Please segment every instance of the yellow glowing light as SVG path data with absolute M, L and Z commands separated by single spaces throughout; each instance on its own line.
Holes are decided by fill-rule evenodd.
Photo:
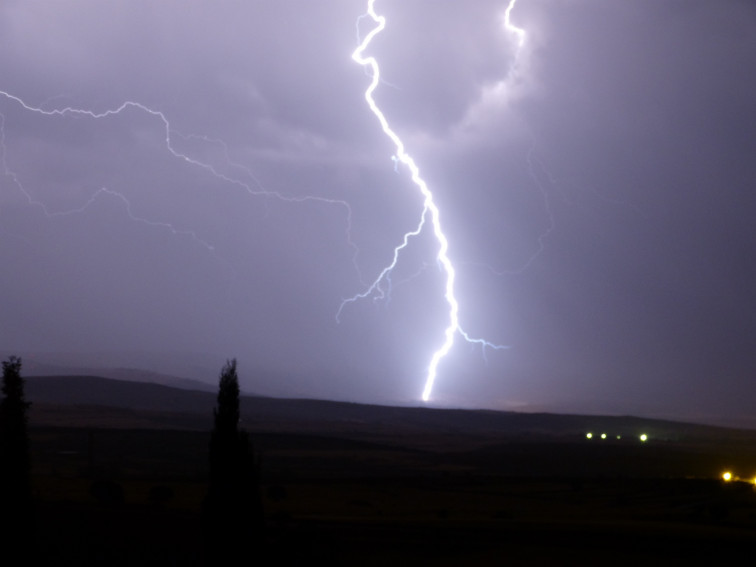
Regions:
M 646 442 L 648 440 L 648 436 L 645 434 L 641 434 L 640 437 L 640 441 L 642 442 Z
M 730 471 L 723 473 L 722 478 L 724 481 L 729 482 L 731 479 L 732 481 L 732 475 Z
M 587 440 L 588 439 L 591 439 L 593 436 L 594 435 L 590 432 L 589 431 L 586 435 Z
M 618 434 L 616 437 L 617 440 L 620 440 L 621 438 L 620 434 L 619 436 Z
M 601 435 L 601 439 L 606 439 L 607 437 L 606 433 L 602 433 Z

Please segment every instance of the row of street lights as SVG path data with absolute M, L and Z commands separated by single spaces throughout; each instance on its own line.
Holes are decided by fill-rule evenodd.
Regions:
M 721 478 L 724 482 L 747 482 L 756 485 L 756 477 L 750 478 L 743 478 L 735 475 L 730 471 L 726 471 L 722 473 Z M 598 438 L 605 441 L 611 437 L 607 433 L 603 433 L 596 435 L 592 432 L 587 432 L 585 436 L 587 440 L 591 440 L 595 438 Z M 638 440 L 642 443 L 646 443 L 649 438 L 647 434 L 643 433 L 638 436 Z M 616 440 L 621 440 L 623 436 L 619 435 L 615 435 Z
M 648 434 L 643 433 L 638 436 L 638 439 L 644 444 L 648 439 Z M 604 441 L 610 437 L 605 433 L 601 433 L 598 437 Z M 590 440 L 594 438 L 594 434 L 591 432 L 586 432 L 586 439 Z M 616 435 L 616 440 L 621 440 L 623 436 L 619 435 Z

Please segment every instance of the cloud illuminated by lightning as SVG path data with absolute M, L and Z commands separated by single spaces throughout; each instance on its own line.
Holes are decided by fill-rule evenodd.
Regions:
M 407 152 L 401 139 L 391 128 L 385 116 L 375 102 L 373 94 L 381 81 L 378 62 L 374 57 L 363 55 L 373 38 L 385 28 L 386 18 L 377 14 L 374 7 L 375 0 L 368 0 L 367 15 L 377 24 L 364 38 L 352 55 L 353 60 L 370 71 L 371 81 L 364 95 L 369 108 L 378 120 L 384 133 L 393 143 L 396 149 L 394 158 L 395 164 L 401 163 L 408 168 L 413 182 L 420 191 L 424 199 L 424 204 L 418 225 L 415 229 L 405 234 L 400 244 L 394 248 L 392 262 L 384 268 L 370 286 L 363 292 L 343 301 L 336 318 L 346 304 L 375 295 L 382 298 L 384 293 L 381 285 L 388 277 L 397 264 L 401 251 L 408 246 L 410 238 L 420 234 L 429 218 L 433 233 L 438 245 L 437 261 L 442 269 L 446 279 L 444 296 L 448 305 L 448 324 L 444 332 L 444 342 L 432 355 L 428 368 L 422 398 L 426 402 L 430 399 L 437 376 L 439 364 L 452 348 L 457 332 L 467 341 L 496 349 L 505 348 L 500 345 L 494 345 L 482 339 L 471 338 L 459 325 L 459 303 L 455 295 L 455 287 L 456 271 L 448 255 L 449 243 L 440 223 L 440 212 L 434 201 L 432 192 L 420 175 L 419 168 Z M 511 5 L 506 14 L 507 25 Z

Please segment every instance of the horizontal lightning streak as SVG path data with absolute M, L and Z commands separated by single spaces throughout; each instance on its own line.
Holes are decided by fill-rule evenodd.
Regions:
M 29 104 L 21 98 L 8 92 L 0 90 L 0 96 L 21 106 L 24 110 L 46 116 L 77 116 L 99 120 L 119 115 L 130 109 L 135 109 L 155 118 L 161 122 L 164 133 L 165 147 L 172 156 L 195 167 L 202 169 L 217 180 L 239 187 L 251 196 L 273 198 L 289 203 L 319 202 L 324 204 L 340 206 L 346 209 L 346 227 L 345 232 L 347 244 L 352 250 L 351 261 L 360 281 L 363 281 L 357 264 L 358 248 L 351 238 L 352 209 L 347 201 L 309 195 L 301 196 L 292 196 L 265 189 L 248 168 L 231 160 L 225 142 L 196 134 L 184 136 L 175 131 L 164 113 L 134 101 L 123 102 L 120 106 L 100 112 L 70 106 L 49 110 Z M 210 251 L 214 251 L 215 247 L 202 239 L 193 231 L 177 229 L 170 223 L 150 220 L 133 214 L 131 204 L 125 195 L 112 189 L 102 188 L 94 192 L 83 206 L 66 211 L 50 212 L 44 204 L 33 198 L 7 164 L 5 146 L 4 116 L 0 113 L 0 139 L 2 154 L 3 173 L 11 178 L 15 184 L 24 195 L 30 205 L 39 206 L 48 218 L 85 212 L 96 200 L 99 195 L 106 194 L 116 198 L 124 203 L 129 219 L 148 225 L 168 229 L 175 235 L 188 236 Z M 253 180 L 254 185 L 224 174 L 211 164 L 197 160 L 175 149 L 173 142 L 173 135 L 187 140 L 192 138 L 219 145 L 223 148 L 228 165 L 242 170 Z
M 62 211 L 49 211 L 44 203 L 36 199 L 27 191 L 15 172 L 11 170 L 7 162 L 7 153 L 5 133 L 5 116 L 0 113 L 0 151 L 2 155 L 1 161 L 4 175 L 10 177 L 14 183 L 25 197 L 29 205 L 40 207 L 47 218 L 61 217 L 76 214 L 83 213 L 90 208 L 100 195 L 105 194 L 115 198 L 123 203 L 127 214 L 130 220 L 154 227 L 163 228 L 168 230 L 175 235 L 187 236 L 208 250 L 214 253 L 215 247 L 199 237 L 194 231 L 177 229 L 170 223 L 158 221 L 154 221 L 135 215 L 132 210 L 132 204 L 122 193 L 105 187 L 96 190 L 81 207 Z

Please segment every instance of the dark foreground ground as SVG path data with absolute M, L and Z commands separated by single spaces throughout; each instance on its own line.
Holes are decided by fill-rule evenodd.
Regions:
M 387 445 L 384 430 L 371 441 L 366 430 L 356 435 L 258 432 L 252 436 L 262 457 L 266 549 L 252 548 L 239 564 L 296 565 L 484 565 L 716 565 L 749 557 L 756 542 L 756 493 L 750 481 L 722 482 L 719 474 L 730 466 L 741 476 L 756 474 L 755 448 L 746 434 L 738 441 L 704 439 L 597 442 L 580 437 L 519 434 L 500 440 L 454 437 L 446 449 L 443 436 L 393 433 Z M 37 519 L 35 553 L 41 565 L 202 565 L 202 551 L 199 512 L 206 485 L 207 432 L 164 429 L 130 429 L 124 420 L 119 428 L 41 426 L 31 427 Z
M 707 565 L 748 564 L 756 542 L 756 432 L 621 417 L 531 415 L 366 406 L 325 402 L 242 399 L 244 422 L 262 459 L 262 494 L 265 511 L 264 547 L 252 544 L 238 565 Z M 30 421 L 36 513 L 35 542 L 28 556 L 37 565 L 188 566 L 204 564 L 199 510 L 207 487 L 207 453 L 214 395 L 81 377 L 28 380 L 32 406 Z M 737 479 L 726 483 L 720 476 L 729 469 Z M 641 432 L 650 436 L 644 444 L 638 439 Z
M 754 540 L 753 497 L 745 488 L 700 481 L 626 481 L 604 480 L 581 483 L 544 479 L 539 481 L 490 479 L 485 481 L 399 479 L 368 482 L 293 482 L 285 485 L 286 496 L 276 501 L 267 498 L 266 550 L 254 548 L 237 564 L 292 565 L 412 565 L 721 565 L 731 562 L 739 564 L 752 554 Z M 197 509 L 200 486 L 174 483 L 176 500 L 158 507 L 147 503 L 140 483 L 126 482 L 124 504 L 105 506 L 81 500 L 47 500 L 38 506 L 38 552 L 44 565 L 201 565 L 202 550 Z

